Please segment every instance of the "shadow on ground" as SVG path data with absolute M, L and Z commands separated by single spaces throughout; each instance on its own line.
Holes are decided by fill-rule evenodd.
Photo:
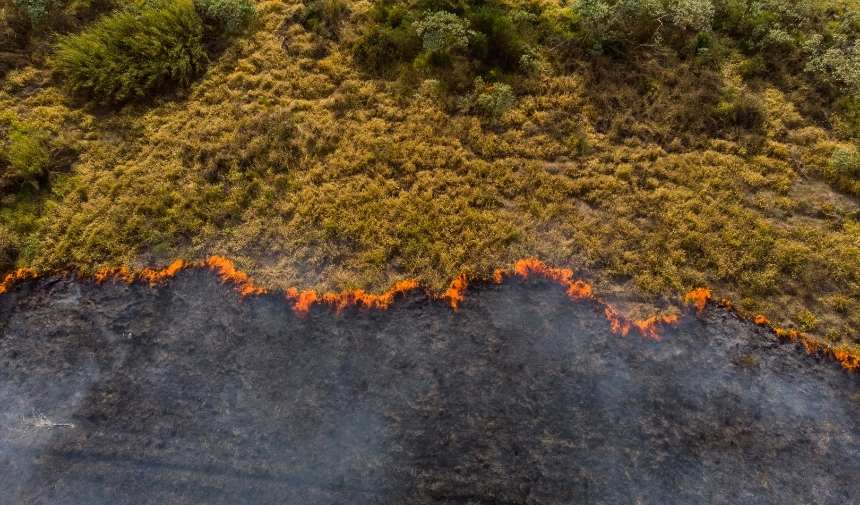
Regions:
M 685 317 L 677 327 L 666 329 L 662 342 L 613 335 L 599 308 L 588 302 L 572 303 L 555 284 L 514 281 L 474 289 L 458 312 L 415 292 L 385 311 L 350 310 L 340 316 L 318 305 L 306 319 L 297 318 L 284 298 L 272 295 L 243 300 L 205 271 L 186 271 L 161 288 L 54 279 L 31 282 L 0 298 L 0 504 L 582 504 L 853 504 L 860 496 L 860 377 L 777 341 L 770 334 L 719 309 Z

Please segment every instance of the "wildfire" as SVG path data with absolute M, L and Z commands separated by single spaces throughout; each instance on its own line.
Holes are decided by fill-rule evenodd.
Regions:
M 504 278 L 504 270 L 500 269 L 496 269 L 494 272 L 492 277 L 493 283 L 497 284 L 501 284 L 503 282 Z
M 156 285 L 173 278 L 181 271 L 190 266 L 183 260 L 180 259 L 173 262 L 165 268 L 160 270 L 149 269 L 149 268 L 143 270 L 140 274 L 140 278 L 148 283 L 152 286 Z
M 705 308 L 708 302 L 712 298 L 712 293 L 710 289 L 704 287 L 700 288 L 697 288 L 686 293 L 684 297 L 684 303 L 693 304 L 698 312 L 701 313 Z
M 675 313 L 653 315 L 643 319 L 632 319 L 625 316 L 612 306 L 595 296 L 593 286 L 585 281 L 575 279 L 574 270 L 550 266 L 533 257 L 519 260 L 513 265 L 512 274 L 522 278 L 542 278 L 559 284 L 571 300 L 591 300 L 601 306 L 613 333 L 625 336 L 635 329 L 644 337 L 659 340 L 661 326 L 677 324 L 680 316 Z M 267 289 L 254 283 L 249 275 L 237 269 L 231 260 L 220 256 L 213 256 L 202 262 L 175 261 L 162 269 L 144 269 L 136 273 L 126 267 L 101 268 L 92 277 L 98 284 L 113 280 L 131 284 L 139 281 L 154 286 L 173 278 L 184 269 L 205 268 L 214 272 L 222 282 L 232 284 L 242 297 L 262 295 L 268 293 Z M 399 295 L 420 288 L 417 279 L 400 280 L 380 295 L 357 290 L 321 294 L 311 290 L 288 289 L 283 293 L 293 304 L 294 311 L 300 315 L 306 315 L 314 304 L 321 303 L 331 306 L 339 312 L 353 306 L 371 309 L 387 309 Z M 807 353 L 828 356 L 850 371 L 860 370 L 860 351 L 848 345 L 834 346 L 793 329 L 786 329 L 775 325 L 762 313 L 751 317 L 754 324 L 768 328 L 781 339 L 800 344 Z M 440 298 L 446 299 L 453 310 L 457 310 L 464 300 L 469 281 L 466 275 L 457 276 Z M 0 283 L 0 295 L 8 292 L 16 283 L 37 278 L 38 274 L 33 269 L 21 268 L 5 276 Z M 710 289 L 701 287 L 688 292 L 683 298 L 684 302 L 693 305 L 700 314 L 712 298 Z M 509 272 L 500 269 L 493 272 L 492 283 L 501 284 Z M 735 310 L 727 299 L 720 303 L 728 310 Z
M 216 273 L 222 282 L 234 284 L 236 289 L 243 297 L 248 296 L 261 295 L 266 293 L 267 289 L 254 284 L 246 273 L 236 269 L 232 261 L 226 258 L 218 256 L 212 256 L 205 262 L 205 266 Z
M 845 369 L 853 371 L 860 370 L 860 355 L 854 354 L 846 348 L 839 347 L 832 349 L 832 357 L 839 362 Z
M 456 311 L 459 307 L 459 305 L 465 298 L 465 292 L 468 286 L 468 282 L 466 276 L 461 274 L 453 280 L 450 286 L 443 297 L 449 300 L 449 303 L 452 309 Z
M 794 329 L 788 329 L 775 325 L 763 314 L 758 314 L 753 317 L 753 322 L 757 325 L 769 328 L 773 333 L 783 340 L 799 344 L 803 347 L 806 353 L 812 355 L 817 354 L 831 357 L 847 370 L 852 371 L 860 370 L 860 353 L 846 345 L 839 345 L 835 346 Z
M 123 267 L 111 268 L 107 267 L 99 269 L 94 275 L 94 279 L 97 283 L 101 284 L 111 280 L 118 280 L 129 284 L 133 283 L 136 277 L 134 273 L 129 269 L 124 266 Z
M 295 288 L 291 288 L 286 291 L 286 297 L 293 302 L 295 312 L 300 315 L 306 315 L 314 303 L 324 303 L 333 307 L 340 312 L 351 306 L 358 306 L 370 309 L 387 309 L 393 302 L 398 295 L 418 288 L 420 284 L 415 280 L 409 279 L 396 282 L 390 289 L 381 294 L 372 294 L 363 290 L 345 291 L 338 293 L 329 293 L 319 294 L 314 291 L 307 290 L 301 291 Z
M 526 258 L 515 262 L 514 269 L 515 274 L 523 278 L 527 278 L 531 276 L 539 277 L 556 282 L 562 286 L 569 297 L 575 300 L 589 299 L 593 298 L 593 287 L 586 282 L 574 279 L 574 273 L 571 269 L 551 267 L 542 262 L 536 258 Z
M 626 336 L 635 328 L 642 336 L 655 340 L 660 340 L 659 331 L 660 325 L 675 324 L 679 319 L 678 315 L 674 314 L 653 315 L 645 319 L 630 319 L 624 316 L 615 308 L 603 301 L 595 297 L 592 285 L 584 281 L 575 279 L 573 269 L 552 267 L 533 257 L 519 260 L 515 263 L 513 271 L 518 276 L 522 278 L 537 277 L 556 282 L 562 286 L 570 299 L 575 300 L 593 300 L 604 307 L 604 314 L 609 322 L 611 331 L 619 335 Z
M 31 279 L 35 279 L 39 276 L 34 270 L 27 268 L 21 268 L 6 275 L 0 283 L 0 295 L 4 294 L 16 284 L 16 283 Z

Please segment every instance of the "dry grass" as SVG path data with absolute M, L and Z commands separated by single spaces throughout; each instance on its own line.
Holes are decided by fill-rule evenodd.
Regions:
M 4 197 L 0 230 L 12 230 L 20 264 L 45 269 L 72 265 L 86 269 L 122 263 L 137 266 L 163 264 L 176 257 L 196 259 L 215 254 L 230 256 L 264 284 L 324 289 L 365 288 L 379 290 L 402 278 L 413 277 L 439 290 L 461 271 L 482 276 L 528 255 L 582 270 L 613 303 L 625 303 L 634 313 L 677 302 L 682 292 L 706 284 L 750 313 L 763 312 L 776 324 L 799 327 L 834 340 L 860 341 L 860 227 L 857 201 L 832 190 L 820 180 L 833 150 L 843 143 L 796 110 L 791 94 L 771 86 L 745 84 L 729 64 L 714 75 L 684 63 L 644 60 L 627 68 L 624 80 L 592 65 L 554 68 L 516 82 L 519 95 L 515 108 L 494 123 L 459 112 L 429 84 L 369 78 L 354 66 L 345 45 L 355 28 L 347 20 L 338 43 L 308 32 L 290 20 L 300 2 L 260 1 L 258 28 L 226 50 L 189 92 L 112 112 L 83 109 L 60 92 L 39 65 L 11 72 L 0 87 L 0 106 L 56 135 L 79 151 L 79 160 L 67 174 L 56 176 L 50 192 Z M 707 105 L 717 105 L 725 88 L 756 98 L 763 109 L 763 125 L 754 131 L 723 129 L 715 137 Z M 353 20 L 369 4 L 354 2 Z

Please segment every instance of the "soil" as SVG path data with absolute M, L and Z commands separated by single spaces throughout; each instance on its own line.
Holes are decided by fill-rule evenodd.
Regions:
M 452 504 L 858 504 L 860 494 L 860 376 L 778 340 L 773 335 L 718 308 L 687 315 L 659 341 L 613 334 L 598 305 L 570 301 L 556 284 L 515 280 L 471 289 L 458 312 L 417 292 L 404 297 L 386 311 L 351 309 L 342 314 L 318 305 L 302 319 L 279 294 L 243 299 L 207 271 L 190 270 L 160 288 L 55 277 L 26 283 L 0 298 L 0 504 Z

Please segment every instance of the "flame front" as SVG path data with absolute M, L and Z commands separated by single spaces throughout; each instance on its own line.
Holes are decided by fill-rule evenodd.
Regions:
M 443 297 L 449 300 L 449 304 L 454 311 L 458 310 L 460 304 L 465 298 L 465 292 L 468 286 L 468 282 L 465 275 L 462 274 L 454 279 Z
M 595 296 L 593 286 L 585 281 L 575 279 L 573 269 L 552 267 L 533 257 L 519 260 L 514 264 L 513 274 L 524 279 L 535 277 L 549 280 L 561 285 L 571 300 L 591 300 L 601 306 L 613 332 L 626 337 L 635 328 L 643 337 L 660 340 L 659 330 L 662 326 L 677 324 L 680 315 L 674 313 L 653 315 L 644 319 L 627 318 L 611 305 Z M 242 297 L 262 295 L 268 293 L 267 289 L 254 283 L 249 275 L 237 269 L 231 260 L 220 256 L 213 256 L 202 262 L 175 261 L 162 269 L 144 269 L 136 273 L 125 266 L 99 269 L 92 277 L 98 284 L 113 280 L 131 284 L 138 281 L 154 286 L 173 278 L 183 270 L 194 268 L 206 268 L 214 272 L 222 282 L 232 284 Z M 409 279 L 396 282 L 390 289 L 380 294 L 374 294 L 359 290 L 320 294 L 315 291 L 292 288 L 285 291 L 285 295 L 293 304 L 294 311 L 300 315 L 306 315 L 314 304 L 323 303 L 332 306 L 339 312 L 353 306 L 371 309 L 387 309 L 399 295 L 420 288 L 418 280 Z M 821 341 L 794 329 L 786 329 L 772 324 L 764 314 L 758 314 L 750 318 L 754 324 L 768 328 L 782 339 L 800 344 L 807 353 L 828 356 L 850 371 L 860 370 L 860 352 L 847 344 L 835 345 Z M 458 275 L 440 298 L 447 299 L 452 310 L 457 310 L 465 298 L 468 282 L 466 275 Z M 40 274 L 30 268 L 21 268 L 5 276 L 0 283 L 0 295 L 6 293 L 17 283 L 38 278 Z M 701 313 L 712 298 L 712 291 L 704 286 L 693 290 L 684 295 L 683 300 Z M 492 282 L 501 284 L 507 274 L 503 269 L 493 271 Z M 725 300 L 720 304 L 728 310 L 735 310 L 729 301 Z
M 684 299 L 685 303 L 693 304 L 699 313 L 703 312 L 708 302 L 712 296 L 711 290 L 705 287 L 701 287 L 692 290 L 685 294 Z
M 660 340 L 659 329 L 661 325 L 676 324 L 680 317 L 676 314 L 653 315 L 644 319 L 630 319 L 624 316 L 616 309 L 607 303 L 595 297 L 593 286 L 585 281 L 575 279 L 573 269 L 552 267 L 533 257 L 519 260 L 515 263 L 513 271 L 518 276 L 525 279 L 532 277 L 543 278 L 557 283 L 563 287 L 567 296 L 573 300 L 593 300 L 604 307 L 604 314 L 609 322 L 611 331 L 619 335 L 626 336 L 635 328 L 642 336 L 655 340 Z
M 0 295 L 1 295 L 7 292 L 16 284 L 30 279 L 34 279 L 38 277 L 37 271 L 27 268 L 21 268 L 6 275 L 0 283 Z
M 232 261 L 224 257 L 218 256 L 212 256 L 205 262 L 205 266 L 214 271 L 222 282 L 234 284 L 237 291 L 243 296 L 253 296 L 265 294 L 267 289 L 256 285 L 252 282 L 250 276 L 244 272 L 236 269 Z
M 419 288 L 419 283 L 415 280 L 409 279 L 396 282 L 390 289 L 381 294 L 374 294 L 361 290 L 345 291 L 337 293 L 328 293 L 320 294 L 315 291 L 309 290 L 300 291 L 296 288 L 290 288 L 285 293 L 286 297 L 293 302 L 294 311 L 298 314 L 303 316 L 309 313 L 312 306 L 317 303 L 323 303 L 334 307 L 338 313 L 352 306 L 357 306 L 370 309 L 387 309 L 393 302 L 398 295 Z

